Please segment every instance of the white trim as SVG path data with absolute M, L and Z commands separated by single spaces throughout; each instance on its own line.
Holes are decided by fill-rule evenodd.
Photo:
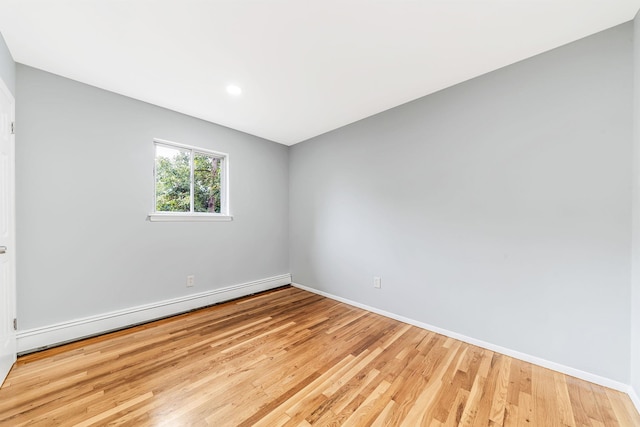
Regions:
M 290 274 L 281 275 L 176 298 L 114 311 L 101 314 L 17 332 L 17 347 L 20 354 L 87 337 L 173 315 L 225 301 L 290 284 L 292 279 Z
M 190 193 L 189 197 L 190 197 L 189 203 L 190 207 L 190 213 L 194 213 L 195 201 L 195 194 L 194 196 L 195 188 L 194 178 L 195 170 L 195 154 L 193 150 L 189 150 L 189 175 L 190 189 Z M 156 189 L 156 210 L 157 208 L 157 187 L 158 183 L 157 179 L 158 179 L 156 174 L 156 183 L 155 181 Z M 157 152 L 155 161 L 157 162 Z M 156 172 L 157 175 L 157 169 Z
M 431 325 L 360 303 L 309 287 L 296 283 L 291 283 L 292 286 L 350 305 L 396 320 L 434 332 L 480 347 L 553 370 L 581 379 L 610 388 L 627 393 L 629 392 L 629 385 L 604 377 L 580 370 L 524 353 L 506 348 Z
M 220 152 L 199 147 L 184 144 L 158 138 L 154 138 L 153 142 L 158 144 L 172 148 L 180 148 L 197 152 L 199 153 L 212 155 L 215 157 L 223 158 L 228 157 L 227 153 Z
M 640 398 L 633 387 L 629 385 L 627 392 L 627 393 L 639 414 L 640 412 Z
M 148 213 L 147 219 L 152 222 L 204 222 L 227 221 L 232 221 L 234 216 L 228 215 L 215 214 L 207 213 L 193 213 L 185 212 L 183 213 Z
M 230 216 L 230 205 L 229 178 L 230 162 L 230 158 L 228 154 L 225 154 L 221 161 L 222 162 L 221 167 L 221 182 L 220 186 L 221 192 L 221 213 L 223 213 Z
M 8 282 L 3 285 L 7 287 L 2 290 L 7 300 L 3 302 L 3 307 L 0 314 L 3 318 L 0 323 L 6 324 L 8 332 L 2 345 L 1 354 L 4 363 L 0 370 L 0 386 L 2 384 L 16 359 L 17 334 L 13 328 L 13 323 L 16 317 L 17 310 L 16 301 L 17 290 L 16 279 L 16 254 L 17 250 L 16 235 L 16 218 L 15 153 L 15 127 L 9 136 L 9 143 L 8 181 L 6 185 L 9 192 L 8 196 L 10 200 L 8 224 L 9 232 L 8 241 L 2 243 L 8 247 L 7 253 L 3 257 L 7 260 L 8 274 Z M 0 77 L 0 90 L 7 98 L 9 102 L 9 126 L 15 126 L 15 104 L 15 97 L 3 79 Z

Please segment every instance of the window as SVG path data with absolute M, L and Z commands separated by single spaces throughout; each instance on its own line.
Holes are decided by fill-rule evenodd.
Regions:
M 154 211 L 149 216 L 150 221 L 206 221 L 231 220 L 228 209 L 228 155 L 226 154 L 161 140 L 154 140 L 155 156 L 154 179 L 155 183 L 154 200 Z

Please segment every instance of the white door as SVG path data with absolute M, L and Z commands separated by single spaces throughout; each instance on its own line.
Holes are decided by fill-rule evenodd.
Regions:
M 16 334 L 14 328 L 14 322 L 16 310 L 15 275 L 15 193 L 14 154 L 15 144 L 12 125 L 14 121 L 14 98 L 2 80 L 0 80 L 0 384 L 2 383 L 16 360 Z

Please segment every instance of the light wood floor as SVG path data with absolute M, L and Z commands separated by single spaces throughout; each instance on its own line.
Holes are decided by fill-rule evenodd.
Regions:
M 40 425 L 225 426 L 375 425 L 440 426 L 640 426 L 640 420 L 627 395 L 349 306 L 298 289 L 286 288 L 19 358 L 0 391 L 0 426 Z

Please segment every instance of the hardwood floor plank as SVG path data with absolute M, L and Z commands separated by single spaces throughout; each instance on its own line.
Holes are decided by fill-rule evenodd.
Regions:
M 477 414 L 480 408 L 480 401 L 487 377 L 477 376 L 473 385 L 462 414 L 459 425 L 465 427 L 474 425 Z
M 518 426 L 535 426 L 539 425 L 535 417 L 533 406 L 533 400 L 531 394 L 524 392 L 520 392 L 518 404 Z
M 505 414 L 503 422 L 503 427 L 513 427 L 518 426 L 518 415 L 519 409 L 516 405 L 509 403 L 505 410 Z
M 538 366 L 533 366 L 532 396 L 536 422 L 542 425 L 557 425 L 559 412 L 557 402 L 557 398 L 555 392 L 555 385 L 553 380 L 552 371 Z
M 0 426 L 156 426 L 160 425 L 219 426 L 335 426 L 349 425 L 450 427 L 455 426 L 640 426 L 640 417 L 626 395 L 378 315 L 294 288 L 287 287 L 75 343 L 19 358 L 0 391 Z
M 501 358 L 502 363 L 498 371 L 495 388 L 489 413 L 489 420 L 491 421 L 490 425 L 502 426 L 504 421 L 506 406 L 506 401 L 511 365 L 511 358 L 505 357 Z
M 558 406 L 558 420 L 561 426 L 574 427 L 576 426 L 567 385 L 564 379 L 564 375 L 557 372 L 552 372 L 553 376 L 556 395 Z
M 615 414 L 616 419 L 621 426 L 640 426 L 640 415 L 635 409 L 630 399 L 621 392 L 610 389 L 604 389 L 604 390 L 608 397 L 612 408 Z
M 449 348 L 449 351 L 446 358 L 439 362 L 432 374 L 428 378 L 428 382 L 417 397 L 410 410 L 403 421 L 413 425 L 425 425 L 433 419 L 432 413 L 436 403 L 439 393 L 442 389 L 443 384 L 447 382 L 446 377 L 446 373 L 450 370 L 452 363 L 456 364 L 461 355 L 458 351 L 462 343 L 458 341 Z
M 342 425 L 346 427 L 355 426 L 366 425 L 370 424 L 369 419 L 374 418 L 384 409 L 384 402 L 381 398 L 390 385 L 387 381 L 382 381 L 373 392 L 369 394 L 353 413 Z
M 568 386 L 571 403 L 576 423 L 579 425 L 591 425 L 595 419 L 595 421 L 599 421 L 601 417 L 598 412 L 598 408 L 595 404 L 595 398 L 592 393 L 589 383 L 584 382 L 572 377 L 567 377 L 565 380 Z
M 129 408 L 153 397 L 153 392 L 148 392 L 144 394 L 133 398 L 125 402 L 119 404 L 114 407 L 107 410 L 102 410 L 98 413 L 92 417 L 79 423 L 78 423 L 73 427 L 87 427 L 98 423 L 114 414 L 124 411 Z

